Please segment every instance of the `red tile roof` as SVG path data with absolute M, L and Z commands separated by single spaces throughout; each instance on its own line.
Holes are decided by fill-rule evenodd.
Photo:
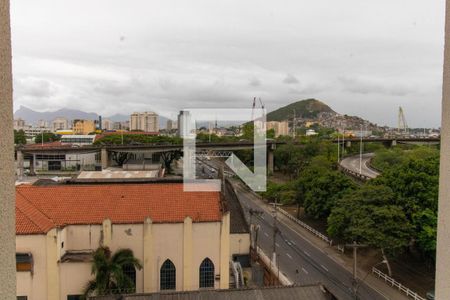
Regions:
M 16 234 L 47 233 L 51 228 L 68 225 L 83 224 L 101 224 L 103 220 L 109 218 L 114 223 L 130 224 L 135 223 L 142 223 L 146 217 L 150 217 L 154 223 L 164 223 L 183 222 L 188 215 L 195 222 L 213 222 L 221 220 L 220 199 L 219 192 L 184 192 L 182 183 L 154 183 L 149 184 L 119 184 L 42 186 L 22 185 L 16 187 Z
M 22 147 L 26 150 L 44 149 L 61 148 L 61 147 L 68 148 L 72 148 L 72 145 L 70 144 L 62 144 L 61 141 L 56 141 L 52 142 L 48 142 L 41 144 L 43 143 L 27 144 Z

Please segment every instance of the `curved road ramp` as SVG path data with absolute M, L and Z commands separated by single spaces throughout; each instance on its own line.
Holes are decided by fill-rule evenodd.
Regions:
M 375 178 L 381 174 L 370 167 L 370 160 L 374 157 L 374 153 L 367 153 L 362 155 L 362 158 L 360 158 L 360 155 L 352 156 L 344 158 L 340 163 L 340 169 L 344 172 L 360 180 L 366 181 Z

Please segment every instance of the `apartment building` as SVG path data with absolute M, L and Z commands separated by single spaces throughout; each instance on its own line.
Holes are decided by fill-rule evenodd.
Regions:
M 55 132 L 59 130 L 65 130 L 70 129 L 69 123 L 68 119 L 62 117 L 58 117 L 52 121 L 51 126 L 53 130 L 53 132 Z
M 86 135 L 95 131 L 96 129 L 95 121 L 91 120 L 74 120 L 73 129 L 74 134 L 79 135 Z
M 280 121 L 282 122 L 274 121 L 269 121 L 271 122 L 266 122 L 266 129 L 268 130 L 273 129 L 275 133 L 275 137 L 276 137 L 289 134 L 289 129 L 288 122 L 286 121 Z
M 130 115 L 130 129 L 131 131 L 136 130 L 140 130 L 146 132 L 159 132 L 159 115 L 153 112 L 146 112 L 138 113 L 140 112 L 136 112 Z

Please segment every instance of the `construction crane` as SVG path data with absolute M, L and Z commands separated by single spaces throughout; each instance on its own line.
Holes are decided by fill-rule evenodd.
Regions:
M 406 135 L 408 130 L 408 127 L 403 109 L 400 105 L 398 115 L 398 134 L 402 134 L 402 133 Z
M 253 98 L 252 111 L 252 119 L 253 121 L 255 116 L 256 102 L 256 97 Z M 265 115 L 265 113 L 264 108 L 265 108 L 264 104 L 261 99 L 260 97 L 259 100 L 258 98 L 261 107 L 262 113 L 263 118 Z

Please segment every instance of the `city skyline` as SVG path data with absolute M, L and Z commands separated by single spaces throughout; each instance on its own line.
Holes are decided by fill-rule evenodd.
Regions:
M 161 2 L 127 4 L 114 1 L 89 3 L 89 11 L 80 2 L 12 2 L 13 66 L 15 97 L 15 110 L 21 105 L 40 110 L 84 107 L 103 115 L 112 115 L 119 112 L 129 113 L 151 109 L 174 120 L 179 109 L 204 107 L 249 108 L 253 97 L 262 97 L 269 111 L 292 102 L 308 98 L 319 98 L 341 113 L 360 116 L 382 125 L 395 126 L 398 106 L 404 107 L 409 123 L 412 127 L 439 127 L 442 72 L 444 2 L 409 1 L 406 8 L 401 1 L 380 1 L 368 4 L 348 0 L 339 4 L 317 1 L 306 6 L 303 2 L 294 1 L 284 2 L 282 7 L 274 2 L 231 3 L 212 5 L 202 1 L 169 3 Z M 85 21 L 80 24 L 80 15 Z

